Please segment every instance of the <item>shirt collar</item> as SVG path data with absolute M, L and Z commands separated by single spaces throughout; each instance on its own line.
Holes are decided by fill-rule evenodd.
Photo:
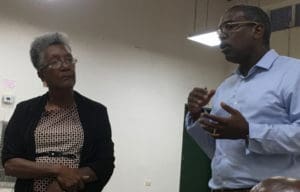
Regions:
M 266 53 L 265 54 L 249 71 L 248 75 L 245 77 L 243 77 L 239 71 L 239 68 L 236 69 L 235 73 L 242 77 L 243 78 L 245 78 L 249 76 L 254 72 L 256 68 L 261 68 L 267 70 L 269 70 L 274 62 L 277 58 L 279 55 L 273 48 Z
M 267 70 L 270 69 L 270 68 L 279 55 L 273 48 L 272 50 L 270 50 L 259 60 L 255 66 L 258 67 L 263 68 Z

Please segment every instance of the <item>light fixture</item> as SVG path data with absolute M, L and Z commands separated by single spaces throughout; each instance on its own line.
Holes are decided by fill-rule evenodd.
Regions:
M 188 39 L 205 45 L 212 46 L 216 46 L 220 45 L 220 40 L 217 32 L 215 31 L 211 32 L 201 34 L 188 37 L 186 38 Z
M 198 34 L 187 37 L 188 40 L 191 40 L 205 45 L 212 46 L 216 46 L 220 45 L 220 40 L 217 31 L 213 31 L 211 32 Z M 195 0 L 194 9 L 194 33 L 196 32 L 197 18 L 197 14 L 198 0 Z M 209 0 L 207 0 L 206 9 L 205 27 L 205 29 L 207 29 L 208 15 L 209 4 Z

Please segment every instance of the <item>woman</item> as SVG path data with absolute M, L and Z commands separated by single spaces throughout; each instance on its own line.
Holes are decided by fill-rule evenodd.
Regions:
M 75 83 L 75 65 L 77 60 L 72 56 L 71 49 L 66 35 L 59 33 L 49 33 L 35 39 L 32 43 L 30 53 L 32 62 L 38 73 L 39 77 L 48 88 L 48 92 L 44 95 L 19 103 L 6 128 L 2 153 L 2 161 L 6 174 L 11 176 L 18 177 L 14 188 L 16 192 L 20 191 L 24 192 L 31 191 L 43 192 L 44 191 L 86 191 L 90 192 L 97 191 L 101 191 L 111 176 L 114 168 L 114 160 L 113 143 L 111 139 L 111 130 L 106 107 L 81 95 L 73 90 Z

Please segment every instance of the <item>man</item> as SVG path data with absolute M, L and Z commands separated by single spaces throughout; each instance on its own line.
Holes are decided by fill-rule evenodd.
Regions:
M 247 191 L 263 179 L 278 175 L 299 178 L 300 174 L 300 69 L 300 61 L 290 57 L 280 56 L 273 50 L 269 49 L 270 31 L 270 21 L 265 12 L 256 6 L 238 5 L 227 10 L 221 20 L 219 27 L 219 34 L 221 42 L 220 48 L 228 61 L 238 64 L 238 69 L 219 86 L 216 91 L 203 88 L 194 88 L 190 93 L 188 99 L 188 114 L 186 118 L 187 129 L 189 133 L 211 159 L 212 177 L 209 182 L 209 187 L 214 191 Z M 204 113 L 203 107 L 209 103 L 212 97 L 211 114 Z
M 273 178 L 269 178 L 262 181 L 254 187 L 252 188 L 250 192 L 300 192 L 300 180 L 294 179 L 295 178 L 279 177 L 271 177 Z

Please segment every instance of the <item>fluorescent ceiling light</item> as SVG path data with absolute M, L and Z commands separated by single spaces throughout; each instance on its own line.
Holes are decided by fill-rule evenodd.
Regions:
M 212 46 L 210 47 L 220 45 L 220 40 L 217 32 L 215 31 L 213 32 L 211 32 L 202 34 L 189 37 L 187 39 L 200 43 L 205 45 Z

